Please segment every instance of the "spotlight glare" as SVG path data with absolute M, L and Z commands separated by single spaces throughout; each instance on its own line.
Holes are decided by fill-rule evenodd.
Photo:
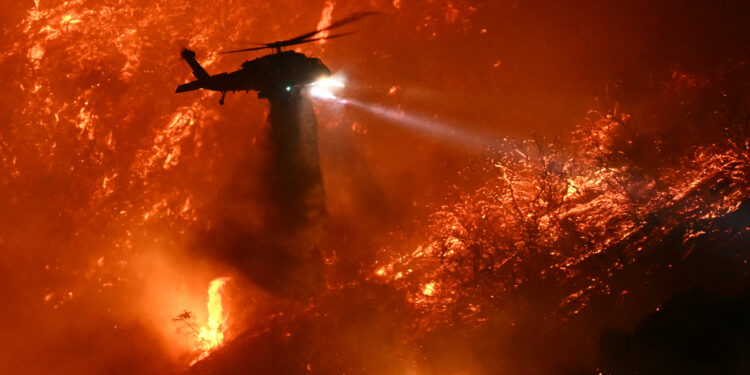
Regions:
M 310 94 L 315 98 L 329 100 L 335 100 L 336 96 L 327 88 L 322 86 L 319 86 L 315 85 L 310 88 Z
M 334 92 L 339 89 L 345 86 L 343 77 L 338 73 L 331 76 L 324 77 L 308 85 L 310 88 L 310 93 L 314 98 L 328 100 L 336 100 L 337 98 Z
M 335 76 L 332 76 L 328 77 L 324 77 L 312 83 L 311 85 L 315 86 L 330 87 L 345 87 L 345 85 L 342 77 Z

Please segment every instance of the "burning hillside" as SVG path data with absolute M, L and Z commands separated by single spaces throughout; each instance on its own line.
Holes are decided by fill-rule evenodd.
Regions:
M 193 374 L 232 374 L 252 370 L 279 373 L 311 372 L 316 373 L 450 373 L 464 370 L 474 374 L 494 373 L 497 368 L 509 369 L 512 373 L 593 372 L 596 367 L 593 356 L 581 353 L 595 353 L 599 329 L 608 326 L 628 327 L 650 311 L 659 308 L 672 294 L 698 287 L 722 295 L 735 295 L 748 286 L 750 226 L 750 159 L 750 140 L 743 133 L 730 134 L 723 143 L 699 147 L 678 166 L 648 171 L 640 170 L 616 146 L 629 117 L 618 113 L 603 115 L 592 113 L 589 121 L 575 132 L 568 146 L 530 141 L 511 145 L 491 159 L 485 185 L 433 213 L 427 240 L 411 251 L 383 250 L 383 257 L 358 281 L 328 283 L 328 291 L 289 315 L 275 315 L 263 329 L 249 331 L 210 359 L 192 369 Z M 620 374 L 627 367 L 615 367 L 621 360 L 610 360 L 602 370 Z M 533 359 L 545 353 L 550 363 L 535 363 Z M 516 348 L 507 343 L 523 340 Z M 708 356 L 709 365 L 719 359 Z M 650 359 L 659 362 L 658 353 Z
M 276 373 L 535 374 L 627 371 L 625 358 L 662 359 L 634 349 L 620 359 L 615 352 L 644 346 L 662 315 L 707 300 L 741 312 L 747 277 L 750 182 L 748 35 L 746 2 L 683 6 L 666 0 L 611 3 L 589 0 L 567 5 L 556 1 L 506 2 L 372 0 L 365 6 L 327 0 L 278 2 L 141 0 L 40 0 L 7 4 L 0 20 L 0 285 L 0 373 L 49 374 Z M 380 13 L 350 27 L 354 35 L 296 46 L 295 52 L 322 60 L 345 85 L 339 93 L 315 92 L 289 107 L 257 100 L 254 94 L 229 93 L 222 107 L 219 94 L 200 90 L 174 95 L 175 87 L 195 78 L 179 54 L 185 47 L 196 51 L 198 62 L 210 74 L 231 72 L 263 54 L 219 55 L 221 51 L 288 38 L 369 10 Z M 671 296 L 694 287 L 705 290 L 692 299 Z
M 604 116 L 594 113 L 588 123 L 577 130 L 571 146 L 566 147 L 538 142 L 525 142 L 493 158 L 486 184 L 471 194 L 463 194 L 457 203 L 444 207 L 432 216 L 431 239 L 411 253 L 377 267 L 373 277 L 407 287 L 412 301 L 443 317 L 443 323 L 451 323 L 456 316 L 466 316 L 468 321 L 478 322 L 486 319 L 493 309 L 507 304 L 507 296 L 528 288 L 536 293 L 537 283 L 550 283 L 559 287 L 568 284 L 577 285 L 570 295 L 561 300 L 561 309 L 575 315 L 583 308 L 592 293 L 627 293 L 627 290 L 611 290 L 608 280 L 644 256 L 644 249 L 659 243 L 679 226 L 704 220 L 714 220 L 736 209 L 742 200 L 750 196 L 750 141 L 742 135 L 728 138 L 720 145 L 699 147 L 679 167 L 664 168 L 650 173 L 639 169 L 616 147 L 617 137 L 627 125 L 628 116 L 615 113 Z M 683 231 L 683 244 L 707 233 L 698 227 Z

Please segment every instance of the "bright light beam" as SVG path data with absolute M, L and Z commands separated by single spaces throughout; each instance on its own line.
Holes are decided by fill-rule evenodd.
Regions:
M 510 148 L 505 142 L 494 137 L 469 130 L 463 127 L 438 121 L 435 119 L 406 113 L 374 104 L 368 104 L 356 100 L 340 98 L 335 93 L 345 86 L 343 76 L 339 73 L 330 76 L 309 84 L 310 94 L 314 98 L 353 106 L 387 120 L 392 123 L 404 125 L 410 129 L 456 144 L 478 148 L 496 150 Z
M 416 131 L 448 142 L 455 145 L 468 146 L 473 148 L 490 149 L 495 150 L 508 147 L 503 141 L 495 137 L 470 130 L 460 126 L 439 121 L 435 119 L 411 114 L 374 104 L 369 104 L 350 99 L 333 98 L 336 102 L 353 106 L 361 109 L 367 112 L 385 119 L 392 123 L 403 125 L 412 131 Z

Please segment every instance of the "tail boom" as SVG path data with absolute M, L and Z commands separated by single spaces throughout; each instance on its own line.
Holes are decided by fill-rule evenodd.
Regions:
M 195 58 L 196 54 L 194 51 L 188 49 L 184 49 L 181 53 L 182 58 L 189 64 L 192 69 L 194 75 L 198 80 L 210 77 L 209 75 L 197 61 Z
M 178 86 L 176 90 L 176 93 L 178 93 L 197 90 L 201 88 L 202 88 L 201 82 L 199 81 L 194 81 Z

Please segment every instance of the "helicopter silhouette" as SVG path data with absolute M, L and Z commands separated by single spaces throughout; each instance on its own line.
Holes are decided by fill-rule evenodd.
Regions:
M 326 27 L 286 40 L 260 44 L 256 47 L 220 52 L 222 54 L 235 53 L 267 49 L 272 49 L 274 53 L 244 62 L 239 70 L 211 75 L 197 62 L 194 51 L 185 48 L 180 54 L 191 68 L 196 80 L 177 86 L 176 93 L 205 89 L 223 93 L 219 102 L 222 106 L 227 92 L 246 91 L 258 91 L 258 98 L 283 99 L 292 95 L 297 95 L 302 88 L 319 80 L 330 76 L 332 71 L 319 60 L 294 51 L 282 51 L 286 47 L 327 39 L 331 39 L 349 35 L 354 33 L 343 33 L 322 37 L 316 37 L 319 33 L 345 25 L 378 12 L 359 12 L 351 15 Z

